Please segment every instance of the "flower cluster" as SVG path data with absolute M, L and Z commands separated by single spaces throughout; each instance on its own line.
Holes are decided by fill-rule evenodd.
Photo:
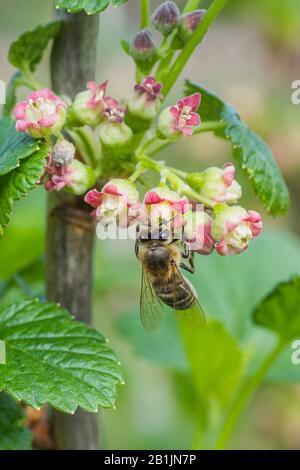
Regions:
M 90 161 L 86 161 L 84 151 L 97 148 L 94 157 L 98 159 L 105 158 L 109 160 L 113 157 L 119 159 L 131 154 L 134 149 L 134 134 L 147 130 L 152 124 L 159 111 L 163 97 L 161 92 L 162 86 L 153 76 L 147 76 L 134 86 L 134 93 L 125 106 L 121 105 L 117 100 L 107 95 L 107 80 L 99 85 L 94 82 L 88 82 L 86 91 L 79 92 L 75 97 L 72 103 L 68 104 L 49 89 L 43 89 L 30 93 L 25 101 L 18 103 L 15 108 L 16 128 L 19 132 L 26 132 L 33 138 L 46 140 L 49 146 L 49 153 L 45 169 L 43 180 L 48 191 L 64 189 L 78 194 L 82 194 L 93 185 L 96 177 L 90 165 Z M 200 119 L 196 111 L 200 103 L 200 93 L 179 100 L 174 106 L 167 107 L 159 116 L 157 131 L 157 138 L 173 140 L 185 135 L 191 135 L 194 127 L 200 125 Z M 85 131 L 85 140 L 76 152 L 72 141 L 75 137 L 75 144 L 79 141 Z M 78 131 L 84 129 L 78 138 Z
M 211 192 L 215 183 L 215 199 L 234 203 L 236 205 L 228 205 L 224 203 L 217 203 L 212 211 L 196 205 L 193 200 L 172 190 L 165 185 L 156 187 L 145 193 L 142 203 L 139 199 L 139 195 L 134 185 L 130 180 L 120 179 L 113 179 L 105 185 L 100 193 L 94 189 L 88 192 L 84 200 L 94 208 L 92 215 L 97 219 L 99 224 L 106 226 L 113 222 L 118 223 L 120 227 L 125 228 L 134 223 L 142 223 L 147 225 L 151 228 L 150 232 L 157 233 L 155 229 L 163 224 L 168 228 L 173 238 L 178 238 L 187 243 L 190 249 L 206 256 L 214 251 L 223 256 L 237 254 L 247 250 L 250 240 L 259 235 L 262 229 L 262 220 L 260 214 L 254 211 L 247 211 L 236 203 L 241 194 L 239 185 L 234 179 L 234 166 L 225 165 L 225 169 L 211 168 L 203 172 L 203 179 Z

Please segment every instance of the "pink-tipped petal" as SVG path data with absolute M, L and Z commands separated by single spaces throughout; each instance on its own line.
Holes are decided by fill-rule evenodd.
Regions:
M 229 163 L 227 164 L 225 164 L 223 168 L 224 168 L 223 175 L 223 180 L 225 184 L 227 187 L 231 185 L 234 179 L 235 175 L 235 167 L 233 164 Z
M 183 109 L 183 107 L 189 107 L 193 110 L 191 111 L 196 111 L 199 106 L 201 101 L 201 97 L 200 93 L 195 93 L 182 99 L 177 102 L 179 109 Z
M 192 126 L 199 126 L 200 124 L 200 116 L 196 113 L 192 112 L 190 116 L 186 121 L 187 125 Z
M 258 212 L 251 210 L 249 211 L 248 212 L 248 216 L 246 220 L 249 222 L 253 223 L 257 223 L 262 221 L 262 217 L 261 216 Z
M 115 196 L 122 196 L 123 194 L 121 193 L 116 185 L 111 183 L 107 183 L 103 188 L 103 192 L 107 194 L 109 194 Z
M 215 249 L 219 255 L 220 254 L 222 256 L 226 256 L 228 253 L 228 249 L 227 244 L 224 238 L 223 240 L 218 243 L 215 243 Z
M 103 198 L 103 192 L 100 192 L 95 189 L 92 189 L 85 195 L 84 200 L 85 202 L 91 206 L 91 207 L 96 208 L 100 205 L 101 205 Z
M 156 191 L 148 191 L 145 196 L 144 202 L 146 205 L 151 204 L 157 204 L 163 201 L 163 200 Z
M 24 101 L 17 104 L 14 109 L 14 115 L 16 119 L 24 119 L 25 117 L 25 113 L 27 105 L 27 103 L 28 102 Z
M 56 123 L 57 119 L 57 115 L 53 114 L 53 115 L 44 117 L 38 121 L 39 126 L 49 128 L 53 126 Z
M 193 133 L 193 129 L 189 127 L 183 127 L 179 129 L 182 133 L 183 134 L 186 136 L 191 136 Z
M 27 122 L 23 120 L 19 120 L 17 121 L 16 122 L 16 130 L 19 132 L 25 132 L 28 128 L 29 127 Z

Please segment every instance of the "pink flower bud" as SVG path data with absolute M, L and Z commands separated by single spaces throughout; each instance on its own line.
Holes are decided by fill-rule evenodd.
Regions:
M 194 94 L 186 97 L 181 100 L 177 101 L 176 105 L 168 107 L 160 114 L 158 124 L 158 134 L 163 138 L 173 140 L 183 135 L 187 136 L 191 136 L 193 132 L 193 127 L 196 127 L 200 125 L 200 116 L 195 112 L 198 108 L 201 100 L 201 96 L 198 92 Z
M 197 252 L 203 255 L 208 255 L 213 251 L 215 242 L 212 236 L 211 229 L 212 231 L 212 219 L 206 212 L 202 211 L 195 211 L 185 214 L 184 221 L 184 237 L 188 244 L 189 249 Z
M 64 139 L 62 139 L 57 141 L 53 148 L 52 154 L 53 162 L 57 165 L 62 166 L 66 166 L 71 164 L 74 159 L 75 153 L 75 148 L 73 144 Z
M 16 129 L 20 132 L 26 132 L 34 138 L 41 138 L 53 135 L 57 135 L 60 131 L 64 124 L 66 119 L 66 112 L 67 104 L 64 102 L 49 89 L 43 89 L 29 94 L 26 100 L 17 104 L 14 110 L 14 114 L 16 119 Z
M 122 179 L 114 179 L 110 181 L 103 187 L 101 193 L 94 189 L 88 192 L 85 197 L 84 200 L 95 209 L 92 213 L 102 225 L 106 226 L 113 222 L 117 221 L 120 226 L 125 227 L 129 226 L 130 219 L 128 213 L 128 209 L 133 205 L 137 203 L 139 195 L 134 185 L 130 181 Z
M 216 241 L 215 248 L 218 253 L 223 256 L 230 255 L 234 255 L 242 252 L 248 248 L 250 240 L 258 236 L 261 232 L 263 224 L 260 214 L 254 211 L 247 212 L 245 209 L 239 206 L 231 206 L 233 207 L 217 208 L 212 227 L 212 235 Z
M 179 38 L 185 43 L 186 43 L 188 39 L 189 39 L 196 29 L 198 25 L 206 13 L 206 10 L 200 9 L 182 15 L 181 20 L 180 27 L 179 25 L 178 34 Z
M 152 38 L 152 34 L 150 29 L 146 28 L 138 32 L 135 37 L 132 44 L 131 49 L 131 56 L 137 61 L 144 62 L 151 61 L 156 55 L 156 48 Z
M 76 96 L 73 103 L 72 108 L 73 119 L 76 119 L 84 125 L 89 125 L 93 127 L 97 126 L 103 119 L 102 113 L 104 112 L 106 108 L 110 105 L 112 98 L 106 97 L 107 81 L 99 85 L 92 81 L 87 83 L 87 90 L 79 93 Z
M 180 20 L 180 12 L 177 6 L 173 1 L 167 1 L 157 7 L 152 16 L 152 23 L 155 29 L 159 31 L 166 36 L 170 34 L 179 24 Z
M 212 167 L 200 173 L 192 173 L 188 175 L 187 180 L 188 183 L 191 187 L 202 195 L 216 202 L 234 202 L 241 197 L 242 193 L 241 187 L 234 178 L 235 176 L 235 166 L 230 163 L 224 165 L 223 169 Z
M 151 123 L 156 116 L 159 110 L 162 97 L 161 90 L 163 84 L 156 82 L 154 77 L 149 76 L 143 79 L 143 81 L 135 86 L 135 94 L 128 102 L 128 112 L 126 115 L 126 121 L 135 132 L 145 130 L 150 127 Z

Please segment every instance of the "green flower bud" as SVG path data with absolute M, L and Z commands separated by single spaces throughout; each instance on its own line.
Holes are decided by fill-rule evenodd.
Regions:
M 101 113 L 104 109 L 97 107 L 92 107 L 88 105 L 92 95 L 90 90 L 86 90 L 77 94 L 71 108 L 69 118 L 70 122 L 74 121 L 75 123 L 79 122 L 83 125 L 89 125 L 93 127 L 97 126 L 101 122 L 102 118 Z
M 145 62 L 150 61 L 155 58 L 156 54 L 156 48 L 152 38 L 152 34 L 150 29 L 146 28 L 138 32 L 135 37 L 132 44 L 130 53 L 133 58 L 137 61 L 141 62 Z
M 100 129 L 100 139 L 102 147 L 104 154 L 117 155 L 121 155 L 129 151 L 133 135 L 131 128 L 123 122 L 114 122 L 108 121 L 103 123 Z

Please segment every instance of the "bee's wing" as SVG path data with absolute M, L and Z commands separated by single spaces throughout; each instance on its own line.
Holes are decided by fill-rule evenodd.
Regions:
M 204 325 L 206 321 L 205 313 L 197 298 L 197 294 L 192 284 L 187 278 L 183 276 L 179 269 L 177 265 L 174 264 L 172 268 L 173 272 L 172 279 L 173 277 L 174 292 L 179 289 L 179 285 L 183 283 L 189 285 L 194 294 L 194 301 L 191 307 L 185 310 L 176 310 L 174 305 L 174 309 L 178 315 L 184 316 L 185 321 L 189 321 L 193 327 L 199 327 Z
M 140 315 L 142 324 L 147 331 L 153 331 L 158 325 L 160 321 L 163 314 L 163 306 L 162 304 L 154 292 L 150 279 L 148 277 L 146 272 L 142 269 L 141 291 L 140 298 Z

